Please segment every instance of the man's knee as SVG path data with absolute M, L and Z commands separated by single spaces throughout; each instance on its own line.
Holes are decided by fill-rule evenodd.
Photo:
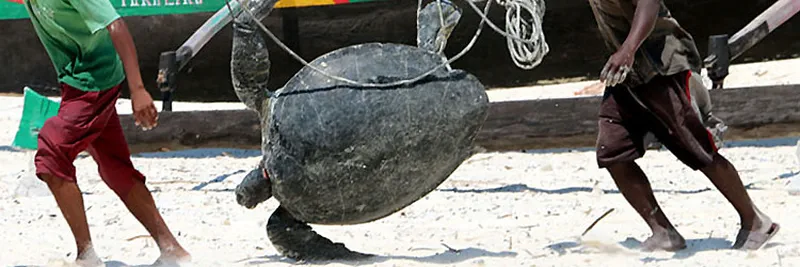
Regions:
M 117 195 L 124 200 L 129 194 L 137 183 L 144 183 L 144 178 L 141 174 L 136 171 L 125 174 L 101 174 L 102 179 L 111 190 Z
M 635 161 L 629 160 L 631 161 L 620 161 L 611 163 L 606 166 L 605 169 L 614 177 L 625 173 L 633 167 L 637 166 L 636 165 Z
M 49 188 L 54 189 L 62 188 L 63 186 L 72 184 L 76 184 L 78 183 L 74 180 L 67 179 L 50 174 L 44 173 L 42 173 L 37 175 L 38 178 L 45 183 L 46 183 Z
M 41 180 L 47 183 L 61 185 L 61 182 L 69 182 L 74 183 L 76 182 L 75 173 L 75 168 L 68 153 L 59 149 L 57 145 L 44 144 L 40 142 L 38 151 L 34 157 L 35 175 Z
M 632 143 L 628 143 L 624 145 L 617 143 L 609 143 L 609 145 L 604 145 L 600 142 L 596 149 L 596 160 L 599 168 L 608 168 L 620 164 L 624 164 L 632 162 L 640 158 L 644 155 L 643 148 Z
M 697 166 L 696 170 L 698 170 L 704 173 L 706 173 L 710 171 L 716 170 L 720 167 L 728 166 L 732 166 L 732 164 L 725 158 L 720 154 L 715 152 L 711 155 L 711 160 L 701 165 Z

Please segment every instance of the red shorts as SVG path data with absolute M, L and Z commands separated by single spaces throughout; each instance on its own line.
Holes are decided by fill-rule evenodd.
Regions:
M 128 191 L 132 185 L 132 178 L 144 181 L 144 176 L 134 168 L 130 159 L 130 152 L 124 136 L 115 105 L 120 93 L 121 85 L 99 92 L 85 92 L 62 83 L 61 88 L 62 98 L 58 114 L 45 122 L 38 135 L 38 150 L 35 156 L 36 175 L 40 177 L 44 174 L 55 176 L 72 182 L 76 182 L 76 172 L 73 163 L 79 153 L 85 150 L 91 155 L 97 164 L 100 176 L 107 185 L 118 194 L 122 191 Z

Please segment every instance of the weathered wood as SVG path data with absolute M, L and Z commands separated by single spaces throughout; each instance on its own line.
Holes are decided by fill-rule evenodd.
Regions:
M 492 102 L 487 120 L 477 138 L 477 144 L 490 151 L 594 146 L 597 129 L 596 115 L 602 97 L 583 97 L 579 98 L 549 99 L 524 101 Z M 254 112 L 246 110 L 208 111 L 161 113 L 159 127 L 146 133 L 134 128 L 131 115 L 122 116 L 124 130 L 133 151 L 155 151 L 161 148 L 166 148 L 171 150 L 198 147 L 229 147 L 258 149 L 260 142 L 258 119 Z M 800 135 L 800 85 L 783 85 L 714 90 L 710 91 L 715 114 L 728 124 L 729 130 L 725 140 L 737 140 L 794 136 Z
M 584 97 L 580 98 L 554 99 L 492 103 L 490 114 L 476 143 L 490 150 L 510 150 L 544 148 L 575 147 L 594 146 L 597 129 L 596 116 L 602 97 Z M 729 132 L 725 135 L 725 140 L 736 140 L 793 136 L 800 133 L 800 85 L 781 85 L 714 90 L 710 92 L 715 115 L 723 119 L 729 127 Z
M 583 97 L 579 98 L 548 99 L 520 101 L 498 102 L 491 103 L 488 117 L 480 133 L 476 138 L 477 144 L 489 150 L 510 150 L 585 145 L 583 140 L 592 139 L 596 130 L 596 115 L 601 99 L 597 97 Z
M 165 149 L 172 150 L 177 150 L 204 147 L 221 147 L 257 149 L 261 141 L 258 117 L 255 112 L 248 110 L 218 110 L 216 111 L 179 112 L 164 112 L 159 114 L 159 125 L 150 131 L 143 131 L 134 125 L 134 119 L 132 115 L 121 115 L 120 118 L 123 129 L 132 152 L 136 153 L 140 152 L 157 151 Z

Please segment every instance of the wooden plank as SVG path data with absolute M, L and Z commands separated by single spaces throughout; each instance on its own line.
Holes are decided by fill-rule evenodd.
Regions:
M 489 115 L 482 131 L 477 138 L 477 143 L 490 151 L 550 148 L 579 147 L 589 147 L 594 146 L 597 130 L 596 114 L 602 97 L 585 97 L 583 98 L 555 99 L 493 103 Z M 722 119 L 729 127 L 725 140 L 740 140 L 762 138 L 774 138 L 800 135 L 800 85 L 781 85 L 715 90 L 710 92 L 714 108 L 713 113 Z
M 779 26 L 783 24 L 796 14 L 800 9 L 800 0 L 779 0 L 766 10 L 747 24 L 747 25 L 733 35 L 729 41 L 730 56 L 731 60 L 736 59 L 763 39 L 772 32 Z
M 245 110 L 219 110 L 221 111 L 165 112 L 159 114 L 159 126 L 149 131 L 142 131 L 134 125 L 133 115 L 121 115 L 120 120 L 128 143 L 133 153 L 159 151 L 163 149 L 176 150 L 205 147 L 221 147 L 259 149 L 260 139 L 259 122 L 257 116 L 253 111 Z
M 486 123 L 476 139 L 477 144 L 489 151 L 501 151 L 531 149 L 577 147 L 590 147 L 594 145 L 597 130 L 596 115 L 602 97 L 584 97 L 578 98 L 550 99 L 502 102 L 492 102 Z M 259 148 L 260 140 L 259 122 L 255 113 L 247 110 L 175 112 L 161 114 L 159 127 L 147 132 L 135 129 L 131 115 L 121 116 L 124 131 L 133 151 L 156 151 L 164 147 L 170 150 L 203 147 Z M 728 124 L 729 130 L 725 140 L 737 140 L 794 136 L 800 135 L 800 85 L 782 85 L 715 90 L 711 91 L 714 113 Z

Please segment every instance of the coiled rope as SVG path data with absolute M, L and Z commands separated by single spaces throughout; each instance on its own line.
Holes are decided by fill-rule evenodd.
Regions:
M 493 30 L 507 38 L 511 56 L 517 66 L 524 69 L 531 69 L 539 64 L 549 49 L 544 39 L 544 35 L 541 29 L 541 20 L 543 16 L 545 7 L 542 0 L 493 0 L 489 0 L 482 11 L 470 0 L 465 0 L 481 18 L 478 28 L 469 43 L 457 54 L 445 62 L 414 78 L 385 83 L 371 83 L 361 82 L 330 74 L 311 65 L 287 46 L 278 38 L 253 14 L 248 5 L 239 0 L 234 0 L 240 2 L 243 11 L 247 13 L 261 30 L 280 47 L 303 65 L 331 79 L 359 87 L 386 88 L 414 83 L 425 78 L 439 69 L 445 67 L 464 56 L 475 44 L 485 24 L 489 25 Z M 507 8 L 506 19 L 506 31 L 500 30 L 487 16 L 493 1 L 496 1 Z M 230 0 L 224 0 L 235 22 L 239 15 L 232 15 L 235 13 L 230 5 Z M 435 0 L 440 7 L 440 26 L 444 27 L 444 20 L 441 8 L 442 0 Z M 417 13 L 421 12 L 423 0 L 419 0 Z M 530 19 L 523 18 L 523 9 L 529 13 Z

